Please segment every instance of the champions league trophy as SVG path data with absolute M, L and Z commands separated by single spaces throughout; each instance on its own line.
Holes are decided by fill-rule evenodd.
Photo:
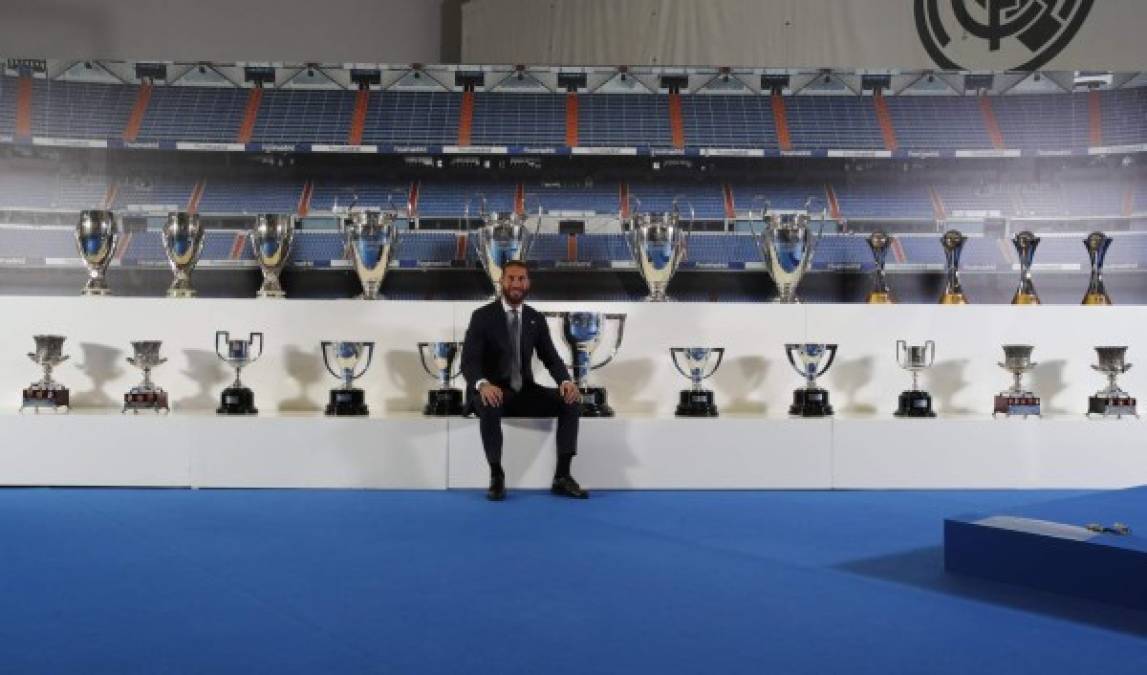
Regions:
M 256 415 L 258 411 L 254 404 L 253 392 L 242 384 L 240 378 L 241 370 L 255 362 L 262 354 L 264 341 L 262 332 L 253 332 L 247 340 L 231 339 L 228 331 L 216 331 L 216 351 L 220 359 L 235 369 L 236 379 L 231 385 L 223 390 L 221 398 L 221 405 L 217 410 L 217 414 L 234 415 Z M 257 342 L 258 350 L 254 352 L 254 347 Z
M 932 409 L 932 398 L 927 392 L 920 389 L 918 385 L 918 377 L 920 372 L 932 366 L 935 356 L 935 342 L 929 339 L 922 345 L 909 345 L 903 340 L 896 340 L 896 360 L 900 367 L 911 372 L 912 378 L 912 387 L 899 395 L 898 410 L 893 414 L 898 417 L 935 417 L 936 413 Z
M 34 339 L 36 347 L 35 352 L 27 354 L 31 360 L 42 367 L 44 372 L 43 378 L 23 390 L 21 411 L 30 406 L 38 414 L 41 408 L 50 409 L 54 412 L 63 409 L 70 409 L 69 390 L 52 378 L 52 372 L 55 367 L 67 360 L 70 356 L 62 355 L 62 347 L 65 340 L 65 336 L 47 335 L 35 335 Z
M 1040 398 L 1024 388 L 1022 380 L 1024 374 L 1033 370 L 1037 364 L 1031 361 L 1033 347 L 1029 345 L 1003 345 L 1005 360 L 998 365 L 1012 374 L 1014 379 L 1012 386 L 994 397 L 993 417 L 999 414 L 1009 416 L 1041 416 Z
M 939 301 L 943 305 L 967 304 L 967 299 L 960 284 L 958 268 L 962 250 L 968 238 L 958 230 L 952 229 L 942 234 L 941 243 L 946 258 L 945 273 L 945 285 Z
M 1083 241 L 1090 259 L 1091 274 L 1087 291 L 1081 304 L 1086 305 L 1109 305 L 1113 304 L 1106 290 L 1102 275 L 1102 269 L 1107 252 L 1113 242 L 1112 238 L 1098 231 L 1088 235 Z
M 463 391 L 450 386 L 452 380 L 461 372 L 461 361 L 458 357 L 463 345 L 461 342 L 419 342 L 418 346 L 421 362 L 426 372 L 437 380 L 439 387 L 428 392 L 426 404 L 422 414 L 429 416 L 455 416 L 463 414 Z M 427 356 L 428 350 L 430 354 L 429 363 Z M 433 368 L 428 364 L 433 363 Z
M 258 214 L 255 225 L 247 234 L 253 254 L 258 263 L 263 275 L 263 282 L 256 295 L 260 298 L 286 298 L 279 277 L 289 258 L 297 220 L 293 214 Z
M 670 349 L 671 358 L 677 370 L 691 381 L 690 389 L 680 391 L 676 415 L 684 417 L 718 417 L 718 409 L 714 402 L 714 393 L 702 387 L 702 381 L 712 376 L 719 369 L 724 353 L 724 348 L 694 347 L 675 347 Z M 711 368 L 707 367 L 713 355 L 717 356 Z M 681 356 L 687 367 L 682 368 L 679 358 Z
M 353 382 L 364 374 L 369 367 L 373 356 L 374 342 L 328 341 L 320 342 L 325 367 L 335 377 L 343 381 L 343 385 L 329 391 L 329 401 L 324 414 L 331 416 L 367 416 L 369 411 L 365 401 L 364 389 L 353 387 Z M 363 363 L 361 370 L 357 369 L 359 362 Z M 332 367 L 332 361 L 338 368 Z
M 170 212 L 161 232 L 162 244 L 175 278 L 167 292 L 167 297 L 178 298 L 190 298 L 196 296 L 196 291 L 191 287 L 190 276 L 201 255 L 205 237 L 205 233 L 197 214 L 182 212 Z
M 799 375 L 806 378 L 805 387 L 794 390 L 793 403 L 788 411 L 790 415 L 805 417 L 816 417 L 831 416 L 833 412 L 827 391 L 817 386 L 816 378 L 824 374 L 832 366 L 837 350 L 837 344 L 789 343 L 785 345 L 787 359 Z M 799 367 L 793 357 L 795 352 L 800 361 Z M 828 357 L 822 368 L 820 364 L 827 353 Z
M 867 295 L 866 302 L 870 304 L 893 304 L 894 300 L 887 281 L 885 269 L 887 253 L 893 241 L 892 237 L 882 231 L 874 231 L 866 240 L 875 261 L 874 281 L 873 290 Z
M 816 245 L 820 238 L 826 216 L 822 208 L 821 225 L 814 239 L 809 226 L 809 208 L 815 199 L 810 197 L 806 202 L 804 211 L 772 211 L 767 205 L 762 212 L 763 229 L 758 233 L 754 228 L 753 233 L 757 240 L 767 270 L 778 290 L 777 303 L 799 303 L 796 293 L 797 287 L 812 261 Z M 753 221 L 750 215 L 750 228 Z
M 663 302 L 668 300 L 667 287 L 685 255 L 688 231 L 682 228 L 677 199 L 674 199 L 671 210 L 663 214 L 658 214 L 643 212 L 635 214 L 630 220 L 626 238 L 638 270 L 649 288 L 648 301 Z M 690 205 L 690 223 L 694 222 L 694 212 Z
M 141 383 L 131 388 L 124 396 L 124 405 L 121 412 L 125 413 L 130 410 L 137 414 L 141 410 L 145 410 L 169 412 L 168 393 L 153 383 L 150 377 L 150 373 L 153 368 L 165 363 L 168 359 L 159 357 L 161 341 L 136 341 L 131 343 L 135 355 L 126 359 L 128 363 L 142 370 L 143 374 L 143 379 Z
M 1036 249 L 1041 240 L 1030 231 L 1022 231 L 1014 236 L 1012 240 L 1018 257 L 1021 274 L 1019 286 L 1011 301 L 1012 305 L 1021 305 L 1040 304 L 1040 300 L 1035 290 L 1031 270 Z
M 614 413 L 607 403 L 607 391 L 602 387 L 592 387 L 587 383 L 590 372 L 606 365 L 614 358 L 622 343 L 626 314 L 587 312 L 544 312 L 544 316 L 562 319 L 563 335 L 571 351 L 573 361 L 570 365 L 575 382 L 580 392 L 580 408 L 582 417 L 611 417 Z M 610 320 L 618 322 L 615 343 L 609 355 L 603 360 L 597 363 L 592 363 L 592 355 L 602 339 L 605 323 Z
M 528 229 L 527 216 L 523 214 L 491 212 L 486 209 L 485 199 L 481 198 L 480 215 L 484 224 L 476 230 L 474 239 L 478 257 L 494 289 L 493 299 L 500 297 L 501 291 L 500 281 L 503 271 L 503 265 L 511 260 L 524 261 L 531 245 L 541 227 L 542 213 L 540 206 L 537 213 L 535 226 L 532 232 Z M 470 208 L 468 203 L 465 212 L 468 221 Z
M 83 295 L 101 296 L 110 294 L 105 275 L 107 269 L 114 257 L 119 239 L 119 228 L 115 216 L 111 211 L 101 210 L 83 210 L 74 232 L 79 254 L 88 271 L 89 278 L 82 292 Z
M 1116 380 L 1117 376 L 1129 370 L 1132 364 L 1124 362 L 1127 346 L 1105 346 L 1095 348 L 1098 355 L 1099 365 L 1092 365 L 1093 369 L 1105 374 L 1108 378 L 1108 386 L 1090 397 L 1087 416 L 1098 415 L 1104 417 L 1113 416 L 1120 418 L 1124 415 L 1138 416 L 1136 408 L 1136 399 L 1118 387 Z
M 363 288 L 362 298 L 370 300 L 378 298 L 380 289 L 397 242 L 397 228 L 398 212 L 393 210 L 382 211 L 375 209 L 354 211 L 352 207 L 342 221 L 342 227 L 346 240 L 347 255 L 352 261 Z

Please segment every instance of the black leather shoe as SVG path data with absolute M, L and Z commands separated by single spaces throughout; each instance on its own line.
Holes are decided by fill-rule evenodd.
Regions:
M 506 491 L 504 481 L 504 479 L 492 479 L 486 495 L 487 499 L 491 501 L 503 501 L 506 497 Z
M 589 495 L 588 491 L 582 489 L 578 483 L 570 476 L 555 478 L 551 487 L 551 492 L 554 494 L 579 499 L 588 499 Z

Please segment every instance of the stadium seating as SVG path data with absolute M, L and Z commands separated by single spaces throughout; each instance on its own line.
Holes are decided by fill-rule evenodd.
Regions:
M 579 146 L 633 146 L 672 147 L 668 107 L 668 96 L 662 95 L 623 94 L 603 94 L 579 96 Z
M 770 98 L 760 96 L 696 95 L 681 97 L 685 139 L 688 146 L 719 148 L 758 148 L 779 149 Z
M 1028 150 L 1052 150 L 1074 148 L 1086 148 L 1089 144 L 1090 119 L 1089 114 L 1088 93 L 1057 95 L 1055 105 L 1048 105 L 1047 95 L 1015 95 L 993 97 L 992 106 L 1006 146 Z
M 263 143 L 312 143 L 343 144 L 347 141 L 356 102 L 356 93 L 351 91 L 309 90 L 280 90 L 264 91 L 253 130 L 252 141 Z
M 1101 103 L 1101 125 L 1104 145 L 1118 145 L 1141 144 L 1147 140 L 1147 90 L 1140 88 L 1123 90 L 1109 91 L 1100 93 Z
M 565 97 L 558 94 L 508 93 L 480 93 L 475 95 L 475 100 L 471 131 L 471 145 L 561 145 L 565 143 Z
M 372 144 L 388 143 L 399 144 L 456 144 L 458 139 L 458 120 L 462 95 L 450 92 L 416 92 L 388 91 L 384 92 L 372 92 L 364 123 L 363 143 Z M 346 131 L 349 127 L 343 126 L 343 139 L 336 142 L 345 142 Z
M 789 129 L 794 149 L 799 150 L 856 149 L 884 149 L 883 137 L 871 99 L 851 96 L 789 96 L 785 101 Z
M 492 211 L 509 212 L 514 208 L 515 185 L 510 183 L 479 183 L 439 182 L 425 181 L 420 186 L 418 211 L 421 218 L 461 218 L 466 214 L 467 204 L 472 218 L 477 218 L 484 196 L 487 209 Z
M 50 83 L 46 80 L 33 79 L 32 132 L 34 136 L 89 139 L 105 139 L 120 136 L 125 129 L 140 89 L 134 85 L 116 85 L 60 81 Z
M 235 142 L 242 121 L 249 93 L 248 89 L 192 86 L 157 86 L 152 89 L 147 110 L 142 119 L 137 140 L 141 142 L 168 141 L 203 142 Z M 123 130 L 122 126 L 110 136 L 118 137 Z
M 984 149 L 992 147 L 978 100 L 973 97 L 935 96 L 888 96 L 885 100 L 896 134 L 899 147 L 905 150 L 935 150 Z
M 10 136 L 14 134 L 16 114 L 18 79 L 0 75 L 0 135 L 6 135 Z
M 298 207 L 304 181 L 287 179 L 276 180 L 232 179 L 214 181 L 207 179 L 199 207 L 201 213 L 272 213 L 295 212 Z

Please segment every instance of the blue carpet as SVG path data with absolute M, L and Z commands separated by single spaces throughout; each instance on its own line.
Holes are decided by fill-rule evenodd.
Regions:
M 1147 614 L 942 573 L 942 519 L 951 514 L 1015 509 L 1078 492 L 599 492 L 588 502 L 562 501 L 542 492 L 514 492 L 505 504 L 488 504 L 478 492 L 246 491 L 0 489 L 0 673 L 451 673 L 1040 673 L 1147 673 Z

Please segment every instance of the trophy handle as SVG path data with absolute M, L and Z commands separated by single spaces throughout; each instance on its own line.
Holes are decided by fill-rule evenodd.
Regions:
M 895 361 L 897 365 L 903 367 L 901 355 L 902 353 L 906 353 L 907 349 L 907 345 L 906 341 L 902 339 L 897 339 L 895 346 Z
M 935 356 L 935 342 L 932 340 L 927 340 L 925 344 L 929 352 L 929 356 L 928 365 L 930 367 L 934 364 Z
M 829 357 L 823 368 L 817 373 L 816 377 L 821 377 L 831 366 L 835 358 L 837 351 L 837 345 L 827 345 L 826 348 L 829 352 Z
M 217 331 L 216 336 L 215 343 L 217 356 L 226 363 L 229 363 L 228 359 L 223 356 L 228 352 L 220 349 L 221 344 L 225 342 L 229 342 L 229 331 Z
M 719 368 L 723 359 L 725 348 L 719 347 L 712 350 L 716 354 L 717 358 L 715 364 L 708 374 L 704 375 L 701 379 L 707 379 L 715 374 L 715 373 Z
M 615 357 L 621 346 L 624 332 L 624 327 L 627 314 L 604 314 L 604 320 L 614 319 L 618 321 L 618 329 L 615 344 L 608 357 L 599 363 L 590 365 L 590 370 L 595 370 L 605 366 Z
M 421 363 L 426 373 L 432 377 L 438 378 L 438 374 L 432 371 L 427 364 L 425 357 L 425 350 L 432 344 L 428 342 L 418 342 L 417 344 Z
M 455 343 L 456 345 L 455 359 L 449 372 L 450 379 L 452 380 L 460 375 L 462 371 L 462 362 L 461 355 L 463 347 L 463 343 Z M 457 366 L 456 371 L 452 366 Z
M 678 353 L 682 351 L 682 348 L 671 348 L 669 349 L 671 356 L 672 363 L 681 375 L 688 378 L 692 377 L 684 371 L 679 364 L 678 359 Z
M 796 364 L 792 354 L 798 346 L 797 344 L 785 344 L 785 352 L 790 364 L 797 373 L 802 377 L 808 378 L 808 374 L 799 367 Z
M 251 332 L 249 339 L 250 344 L 254 345 L 257 337 L 258 346 L 258 353 L 250 361 L 248 365 L 259 359 L 263 353 L 264 337 L 262 332 Z
M 543 213 L 541 205 L 539 203 L 534 230 L 530 237 L 524 239 L 520 255 L 520 259 L 524 262 L 526 259 L 529 251 L 540 232 L 542 221 Z
M 337 379 L 342 379 L 342 375 L 334 370 L 331 366 L 328 355 L 329 348 L 334 344 L 332 341 L 324 341 L 326 340 L 320 342 L 320 348 L 324 365 L 330 374 Z
M 373 342 L 368 342 L 366 343 L 361 343 L 366 349 L 366 355 L 365 364 L 357 374 L 352 374 L 352 379 L 357 379 L 363 376 L 370 366 L 373 357 L 374 347 L 375 346 Z

